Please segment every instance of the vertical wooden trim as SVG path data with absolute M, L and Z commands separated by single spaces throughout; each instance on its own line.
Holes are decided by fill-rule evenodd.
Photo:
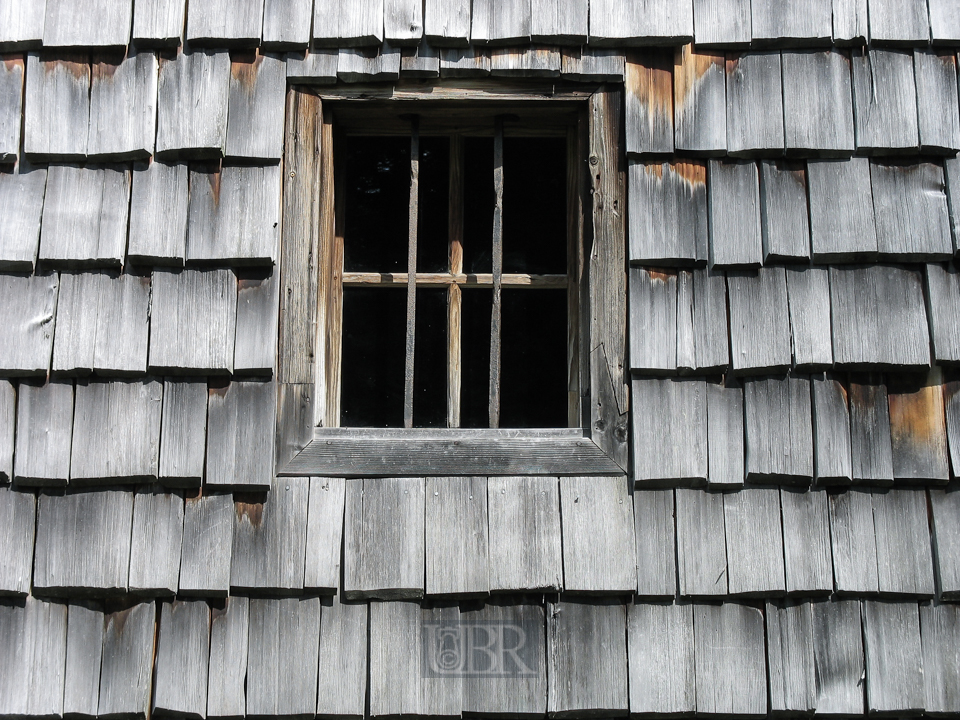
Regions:
M 492 254 L 493 296 L 491 320 L 490 370 L 489 405 L 489 427 L 499 428 L 500 402 L 501 323 L 501 300 L 503 255 L 502 234 L 503 172 L 503 116 L 498 116 L 495 121 L 494 148 L 494 169 L 493 176 L 495 196 L 495 203 L 493 223 Z
M 447 427 L 458 428 L 461 423 L 462 350 L 461 339 L 462 289 L 456 284 L 451 284 L 448 289 L 448 348 L 447 367 L 448 371 L 447 384 Z M 451 273 L 459 274 L 463 272 L 463 181 L 463 138 L 459 135 L 454 135 L 450 137 L 448 203 L 449 268 Z
M 316 354 L 318 365 L 317 379 L 318 389 L 314 410 L 316 414 L 315 423 L 320 426 L 329 426 L 327 409 L 329 400 L 327 390 L 331 380 L 331 362 L 336 359 L 332 357 L 331 348 L 338 340 L 332 333 L 334 298 L 332 266 L 335 242 L 335 203 L 333 181 L 334 175 L 332 145 L 332 126 L 328 110 L 324 115 L 320 141 L 320 185 L 318 192 L 320 209 L 319 226 L 319 259 L 320 267 L 318 287 L 317 342 Z
M 592 241 L 589 256 L 589 330 L 590 376 L 589 389 L 591 437 L 620 467 L 629 467 L 628 425 L 629 401 L 628 377 L 625 362 L 626 335 L 625 162 L 623 149 L 622 91 L 604 86 L 590 98 L 589 156 Z
M 324 118 L 323 151 L 326 160 L 323 166 L 324 223 L 323 228 L 324 236 L 329 239 L 329 256 L 325 275 L 329 294 L 325 330 L 325 353 L 326 385 L 323 390 L 326 394 L 324 423 L 326 427 L 338 427 L 340 423 L 341 359 L 342 355 L 342 313 L 343 291 L 341 279 L 343 270 L 344 220 L 347 194 L 334 191 L 337 185 L 343 186 L 346 153 L 342 151 L 346 137 L 335 137 L 332 116 Z M 338 156 L 334 151 L 335 145 L 342 149 Z
M 410 192 L 408 218 L 408 252 L 407 269 L 408 275 L 406 313 L 406 334 L 404 408 L 404 428 L 413 428 L 414 363 L 416 320 L 415 316 L 416 302 L 416 281 L 419 175 L 419 118 L 415 115 L 410 118 L 411 124 L 410 173 Z
M 568 335 L 567 339 L 568 367 L 568 427 L 581 427 L 580 394 L 580 355 L 581 349 L 580 326 L 580 304 L 579 300 L 582 262 L 582 206 L 581 202 L 582 190 L 582 158 L 578 128 L 572 128 L 568 131 L 567 142 L 567 272 L 568 279 L 567 292 L 567 319 Z

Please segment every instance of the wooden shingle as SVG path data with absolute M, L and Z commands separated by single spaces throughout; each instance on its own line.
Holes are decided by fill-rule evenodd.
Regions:
M 626 623 L 625 607 L 617 599 L 574 602 L 561 601 L 548 606 L 547 623 L 547 669 L 548 687 L 547 712 L 552 717 L 560 717 L 583 713 L 611 715 L 625 714 L 628 709 Z
M 693 633 L 693 604 L 657 604 L 638 602 L 627 605 L 627 635 L 630 701 L 630 709 L 632 713 L 662 716 L 677 714 L 693 715 L 696 707 L 696 681 Z
M 252 51 L 247 53 L 236 53 L 232 54 L 230 89 L 225 156 L 232 158 L 240 158 L 267 161 L 278 161 L 282 155 L 286 82 L 286 72 L 283 61 L 279 56 Z
M 121 165 L 113 166 L 52 165 L 48 170 L 41 231 L 39 259 L 63 265 L 119 267 L 123 262 L 126 247 L 131 179 L 129 167 Z
M 174 47 L 181 43 L 184 30 L 186 4 L 185 0 L 141 0 L 134 5 L 132 40 L 140 47 L 151 47 L 155 46 Z
M 115 160 L 149 157 L 153 153 L 155 140 L 158 75 L 158 60 L 155 53 L 133 51 L 122 55 L 104 54 L 93 57 L 90 96 L 90 115 L 86 151 L 88 156 L 105 156 Z
M 725 537 L 724 524 L 724 496 L 719 493 L 707 492 L 697 489 L 677 489 L 676 495 L 677 560 L 678 564 L 679 592 L 681 597 L 700 596 L 726 596 L 728 587 L 726 545 L 718 540 Z
M 929 484 L 946 484 L 950 479 L 942 377 L 939 368 L 935 368 L 926 378 L 902 376 L 888 381 L 888 403 L 889 407 L 894 480 L 899 482 Z
M 307 519 L 309 492 L 309 477 L 278 478 L 261 503 L 259 498 L 235 497 L 236 520 L 234 524 L 230 582 L 232 591 L 236 593 L 298 594 L 303 587 L 306 551 Z
M 857 150 L 862 153 L 885 154 L 892 152 L 916 152 L 919 148 L 919 142 L 916 87 L 912 57 L 908 51 L 873 49 L 868 52 L 854 51 L 852 55 L 854 111 Z
M 440 73 L 442 78 L 464 78 L 489 76 L 491 67 L 490 59 L 487 49 L 472 45 L 466 48 L 443 49 L 440 53 Z
M 622 476 L 599 478 L 561 477 L 560 482 L 561 514 L 563 543 L 564 588 L 567 593 L 603 593 L 614 592 L 633 593 L 637 584 L 636 542 L 634 532 L 635 525 L 628 479 Z
M 130 538 L 133 509 L 133 492 L 98 491 L 57 496 L 41 495 L 39 499 L 34 577 L 34 589 L 49 594 L 71 594 L 76 592 L 98 595 L 109 595 L 125 592 L 130 554 Z
M 695 306 L 695 298 L 693 273 L 688 270 L 678 272 L 677 325 L 676 329 L 677 337 L 676 347 L 677 367 L 683 372 L 690 372 L 697 368 L 695 341 L 695 326 L 694 322 Z
M 368 633 L 368 613 L 369 603 L 343 603 L 340 595 L 321 599 L 321 617 L 318 690 L 316 712 L 321 716 L 356 719 L 363 717 L 366 693 Z
M 320 599 L 316 597 L 279 599 L 251 599 L 249 607 L 249 639 L 246 686 L 246 712 L 251 715 L 282 716 L 309 716 L 314 714 L 318 675 L 318 653 L 321 619 Z
M 313 0 L 265 0 L 263 11 L 262 46 L 266 48 L 290 50 L 306 48 L 309 43 L 313 10 Z
M 872 494 L 874 522 L 876 536 L 879 589 L 881 593 L 894 596 L 912 596 L 931 597 L 934 593 L 934 582 L 931 540 L 928 525 L 926 492 L 922 489 L 894 489 L 883 492 L 876 492 Z
M 796 268 L 787 268 L 786 273 L 794 365 L 798 368 L 819 368 L 830 367 L 833 362 L 830 310 L 829 274 L 826 268 L 819 267 Z
M 124 716 L 142 718 L 149 713 L 152 682 L 153 678 L 151 670 L 154 658 L 156 609 L 154 602 L 145 602 L 132 607 L 106 615 L 100 677 L 100 693 L 98 707 L 98 716 Z
M 636 489 L 633 493 L 636 545 L 637 579 L 637 595 L 641 597 L 673 597 L 677 594 L 675 503 L 673 490 Z
M 753 52 L 727 55 L 726 66 L 727 150 L 732 156 L 779 155 L 783 152 L 784 142 L 781 58 L 778 52 Z
M 45 375 L 50 367 L 54 333 L 54 314 L 58 292 L 58 276 L 54 273 L 30 276 L 0 275 L 0 307 L 5 321 L 0 326 L 0 372 L 7 376 Z
M 344 520 L 345 484 L 344 478 L 311 477 L 309 483 L 309 497 L 307 519 L 304 579 L 304 588 L 326 593 L 335 593 L 339 585 L 341 554 Z
M 960 597 L 960 525 L 957 521 L 960 516 L 960 494 L 955 486 L 948 489 L 930 488 L 929 492 L 932 522 L 931 526 L 938 596 L 945 600 L 954 600 Z
M 183 535 L 181 548 L 179 582 L 179 595 L 184 596 L 226 596 L 229 590 L 232 555 L 233 528 L 236 521 L 236 512 L 232 496 L 228 494 L 205 494 L 201 496 L 186 499 L 184 505 Z
M 960 39 L 960 10 L 949 0 L 929 0 L 928 2 L 931 36 L 934 43 L 942 42 L 954 44 Z
M 923 710 L 924 696 L 923 668 L 920 635 L 919 609 L 917 603 L 891 603 L 866 600 L 863 604 L 863 631 L 866 668 L 866 689 L 867 709 L 869 713 L 900 713 L 908 715 L 920 714 Z
M 288 53 L 285 60 L 287 79 L 288 83 L 330 84 L 336 83 L 339 54 L 336 48 L 316 48 L 312 50 L 308 50 L 303 53 Z
M 144 374 L 147 365 L 150 289 L 150 277 L 125 273 L 108 279 L 100 286 L 100 291 L 96 338 L 92 366 L 95 373 L 102 376 L 123 376 Z
M 785 592 L 784 569 L 784 553 L 779 490 L 775 488 L 751 488 L 723 495 L 724 521 L 727 551 L 728 591 L 730 595 L 751 596 L 781 595 Z
M 833 37 L 836 45 L 860 45 L 865 44 L 869 36 L 868 23 L 868 0 L 833 0 Z
M 866 158 L 853 158 L 842 161 L 811 161 L 806 164 L 809 192 L 812 255 L 814 263 L 875 259 L 877 254 L 877 236 L 874 215 L 869 162 Z
M 520 78 L 535 77 L 559 77 L 561 70 L 561 56 L 558 48 L 546 46 L 532 46 L 524 48 L 504 48 L 494 47 L 489 50 L 490 62 L 490 71 L 493 76 Z
M 765 608 L 766 622 L 767 654 L 770 682 L 770 697 L 771 713 L 781 714 L 794 713 L 811 714 L 816 708 L 817 682 L 814 657 L 813 612 L 811 603 L 767 603 Z
M 4 168 L 0 173 L 0 214 L 6 219 L 0 227 L 0 270 L 29 272 L 33 270 L 38 252 L 40 233 L 40 223 L 47 176 L 47 168 L 34 168 L 24 159 L 11 168 Z
M 907 0 L 899 2 L 892 0 L 869 0 L 870 39 L 878 44 L 913 45 L 924 45 L 929 42 L 930 32 L 928 21 L 927 4 L 921 0 Z
M 752 36 L 750 3 L 739 0 L 694 0 L 694 11 L 695 42 L 698 47 L 709 47 L 713 46 L 734 47 L 749 45 Z
M 929 301 L 931 337 L 934 359 L 941 365 L 960 363 L 960 274 L 952 263 L 945 265 L 931 263 L 926 266 L 926 289 Z
M 207 709 L 207 689 L 210 637 L 210 608 L 205 601 L 175 601 L 161 605 L 156 662 L 155 690 L 152 706 L 153 713 L 174 715 L 190 718 L 205 718 Z
M 617 49 L 562 47 L 561 72 L 565 78 L 585 82 L 622 81 L 625 73 L 625 55 Z
M 69 0 L 46 0 L 43 34 L 43 45 L 47 47 L 108 46 L 125 46 L 130 38 L 133 4 L 132 0 L 94 0 L 81 6 Z
M 706 382 L 708 450 L 708 470 L 707 485 L 713 488 L 734 488 L 742 486 L 744 481 L 744 435 L 743 392 L 740 386 L 730 381 L 725 382 Z
M 127 257 L 130 262 L 163 265 L 181 266 L 185 255 L 188 191 L 188 173 L 186 164 L 169 164 L 161 162 L 134 163 L 132 181 L 129 238 Z
M 955 476 L 960 468 L 960 380 L 949 380 L 944 387 L 944 400 L 951 468 Z
M 24 105 L 23 150 L 26 155 L 52 160 L 75 159 L 86 155 L 87 131 L 89 117 L 91 72 L 88 55 L 64 51 L 57 54 L 32 52 L 27 55 L 26 87 Z
M 425 490 L 423 478 L 381 478 L 377 479 L 348 479 L 346 485 L 344 542 L 343 594 L 348 599 L 371 597 L 389 599 L 422 597 L 424 590 L 424 526 Z
M 827 493 L 823 491 L 813 490 L 800 492 L 782 487 L 780 491 L 783 533 L 784 567 L 787 593 L 807 596 L 817 594 L 830 594 L 833 589 L 833 575 Z
M 625 121 L 626 149 L 628 153 L 648 154 L 672 153 L 674 148 L 672 55 L 666 51 L 636 51 L 627 56 L 624 79 L 626 120 Z
M 70 454 L 73 426 L 74 390 L 72 383 L 50 382 L 44 385 L 21 383 L 18 390 L 16 447 L 14 457 L 13 479 L 20 485 L 46 485 L 59 486 L 66 485 L 70 477 Z
M 5 51 L 36 48 L 40 46 L 43 34 L 43 29 L 45 17 L 45 2 L 24 3 L 19 0 L 1 0 L 0 5 L 0 50 Z
M 226 599 L 223 609 L 214 609 L 211 615 L 210 648 L 207 694 L 207 718 L 244 716 L 246 707 L 245 690 L 245 680 L 247 673 L 250 603 L 248 597 L 232 596 Z
M 806 261 L 810 256 L 810 233 L 805 164 L 798 162 L 763 160 L 760 166 L 760 203 L 763 257 L 764 263 Z
M 57 300 L 57 327 L 51 369 L 53 374 L 87 374 L 92 373 L 96 342 L 96 328 L 101 286 L 110 279 L 103 273 L 65 273 L 60 274 L 60 287 Z
M 0 605 L 0 645 L 3 649 L 4 676 L 0 683 L 0 712 L 7 716 L 32 716 L 60 717 L 62 713 L 64 688 L 67 622 L 67 605 L 59 603 L 40 601 L 29 595 L 22 604 Z
M 708 226 L 707 203 L 707 174 L 705 164 L 695 161 L 679 161 L 675 163 L 635 163 L 631 161 L 629 165 L 629 253 L 631 261 L 655 263 L 665 265 L 691 265 L 698 259 L 706 259 Z
M 365 46 L 376 46 L 384 41 L 384 0 L 360 0 L 356 2 L 349 0 L 315 0 L 312 32 L 314 44 L 318 46 L 338 46 L 342 47 Z
M 419 43 L 423 34 L 423 3 L 416 0 L 384 0 L 384 37 L 386 41 L 398 45 L 405 44 L 410 45 Z
M 554 43 L 568 45 L 584 45 L 588 36 L 588 3 L 581 0 L 570 2 L 563 0 L 532 0 L 531 22 L 530 29 L 531 37 L 534 42 Z M 583 48 L 585 55 L 594 55 L 587 48 Z
M 491 0 L 474 0 L 472 5 L 471 34 L 472 42 L 484 44 L 517 45 L 529 42 L 531 19 L 531 0 L 505 0 L 498 2 Z
M 851 715 L 861 715 L 864 711 L 864 699 L 863 682 L 865 669 L 862 639 L 861 605 L 859 600 L 833 600 L 815 603 L 813 608 L 814 658 L 817 679 L 817 711 L 824 714 Z
M 895 259 L 901 262 L 947 260 L 953 255 L 953 249 L 943 171 L 940 165 L 929 162 L 909 165 L 872 163 L 870 168 L 879 253 L 882 258 Z
M 489 542 L 490 546 L 490 591 L 517 591 L 534 590 L 559 591 L 563 586 L 563 574 L 561 544 L 560 494 L 557 477 L 489 477 L 488 482 Z
M 274 438 L 276 419 L 276 385 L 272 382 L 251 381 L 247 382 L 233 382 L 225 388 L 212 388 L 208 398 L 206 484 L 226 489 L 235 488 L 252 491 L 269 489 L 272 483 L 274 470 Z
M 8 487 L 0 486 L 0 543 L 5 548 L 3 560 L 0 564 L 0 596 L 11 595 L 21 597 L 28 595 L 31 589 L 33 554 L 33 544 L 36 522 L 36 498 L 32 493 L 15 490 Z
M 712 267 L 746 266 L 753 267 L 761 265 L 763 260 L 759 174 L 756 163 L 747 161 L 736 162 L 711 160 L 709 164 L 709 183 L 708 187 L 709 205 L 710 263 Z
M 630 268 L 629 273 L 630 303 L 630 368 L 650 374 L 673 374 L 677 368 L 677 273 L 643 268 Z
M 727 282 L 730 313 L 730 340 L 733 370 L 738 373 L 780 372 L 791 366 L 791 344 L 788 296 L 785 270 L 781 267 L 765 267 L 755 271 L 731 271 L 727 273 Z
M 371 602 L 369 611 L 370 663 L 369 711 L 371 717 L 383 717 L 418 716 L 422 714 L 423 684 L 421 673 L 422 634 L 420 605 L 412 602 Z
M 874 376 L 853 376 L 848 386 L 848 400 L 850 417 L 852 470 L 853 482 L 864 481 L 872 485 L 891 485 L 893 480 L 892 452 L 889 411 L 886 387 Z
M 744 382 L 746 447 L 746 476 L 748 481 L 808 484 L 813 476 L 813 440 L 810 381 L 803 377 L 752 379 Z
M 676 2 L 669 0 L 643 0 L 633 3 L 623 3 L 616 0 L 593 0 L 590 5 L 590 44 L 611 46 L 661 44 L 677 45 L 693 40 L 694 31 L 693 0 L 680 0 Z
M 634 454 L 634 480 L 641 485 L 702 484 L 707 478 L 707 454 L 706 389 L 703 379 L 673 378 L 635 378 L 632 382 L 633 447 L 644 448 L 644 452 Z
M 924 706 L 930 715 L 954 713 L 960 712 L 960 692 L 956 680 L 960 673 L 960 659 L 956 650 L 960 643 L 960 608 L 954 604 L 920 605 L 920 620 L 924 684 Z
M 153 595 L 173 595 L 177 594 L 184 518 L 184 502 L 181 495 L 167 492 L 157 492 L 141 488 L 135 495 L 134 504 L 128 587 L 129 591 Z
M 271 375 L 276 365 L 277 343 L 277 331 L 279 319 L 280 289 L 279 273 L 275 269 L 268 274 L 258 273 L 240 279 L 238 285 L 237 316 L 234 367 L 235 374 Z
M 228 104 L 231 66 L 229 52 L 195 49 L 177 53 L 171 57 L 161 56 L 158 85 L 156 157 L 222 157 L 226 142 Z
M 918 101 L 920 146 L 923 153 L 949 153 L 960 148 L 960 114 L 956 111 L 958 107 L 957 58 L 954 52 L 921 48 L 914 50 L 914 67 Z M 931 1 L 931 17 L 933 13 L 933 5 L 936 0 Z M 956 16 L 960 22 L 960 11 Z
M 159 464 L 159 479 L 165 485 L 171 487 L 199 487 L 203 476 L 207 412 L 207 386 L 205 382 L 183 381 L 169 379 L 164 382 L 164 394 L 161 424 L 161 440 Z
M 721 605 L 694 605 L 694 635 L 697 699 L 697 712 L 707 714 L 739 714 L 762 715 L 766 712 L 767 694 L 766 662 L 765 658 L 763 616 L 759 609 L 739 604 L 727 603 Z
M 673 71 L 675 145 L 677 150 L 706 154 L 722 154 L 726 149 L 726 80 L 724 55 L 695 51 L 691 43 L 676 49 Z
M 71 482 L 84 483 L 155 481 L 159 470 L 160 433 L 163 386 L 161 382 L 154 380 L 145 381 L 78 383 L 76 394 L 73 441 L 71 457 Z
M 11 481 L 13 477 L 13 470 L 16 418 L 16 389 L 9 381 L 0 381 L 0 482 L 6 483 Z
M 264 0 L 231 0 L 227 3 L 216 0 L 194 0 L 190 3 L 187 18 L 187 40 L 194 45 L 209 45 L 219 47 L 251 47 L 259 44 L 262 30 Z
M 68 615 L 65 676 L 64 680 L 63 713 L 72 715 L 93 717 L 97 714 L 100 686 L 100 673 L 105 625 L 105 617 L 100 605 L 93 603 L 72 603 L 67 606 Z
M 22 104 L 23 96 L 24 60 L 22 56 L 8 56 L 0 64 L 0 96 L 6 100 L 0 110 L 0 164 L 16 162 L 20 149 Z
M 424 39 L 437 47 L 465 47 L 469 44 L 471 21 L 471 0 L 425 0 L 424 7 Z
M 456 477 L 426 478 L 425 531 L 425 554 L 426 582 L 425 591 L 427 595 L 484 596 L 490 591 L 487 491 L 487 477 Z
M 425 42 L 421 42 L 417 47 L 405 47 L 401 49 L 401 73 L 404 77 L 417 78 L 438 78 L 440 73 L 440 62 L 439 51 Z
M 785 5 L 765 0 L 756 0 L 752 5 L 752 18 L 753 40 L 759 44 L 788 45 L 800 44 L 819 45 L 829 44 L 832 34 L 832 13 L 831 0 L 815 0 L 801 5 L 789 4 Z
M 821 156 L 850 155 L 855 148 L 850 56 L 842 50 L 824 50 L 784 52 L 782 56 L 785 142 L 787 152 L 796 152 Z M 805 14 L 809 8 L 797 9 Z
M 237 279 L 231 270 L 214 270 L 204 271 L 188 269 L 181 271 L 156 271 L 153 275 L 153 285 L 149 368 L 151 372 L 167 372 L 177 374 L 221 374 L 232 371 L 236 321 Z
M 868 491 L 851 490 L 838 494 L 828 496 L 835 585 L 837 593 L 852 594 L 877 593 L 879 589 L 877 565 L 877 548 L 874 526 L 872 494 Z
M 815 375 L 811 379 L 813 393 L 815 482 L 817 486 L 844 485 L 851 483 L 852 469 L 850 418 L 847 401 L 848 393 L 846 387 L 836 376 L 829 375 Z
M 697 367 L 705 372 L 724 371 L 730 366 L 729 338 L 727 324 L 727 288 L 724 272 L 696 268 L 693 272 L 694 282 L 694 341 Z

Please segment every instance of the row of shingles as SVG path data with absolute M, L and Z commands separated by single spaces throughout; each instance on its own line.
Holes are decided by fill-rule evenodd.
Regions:
M 943 50 L 835 49 L 725 54 L 694 50 L 689 45 L 670 52 L 650 51 L 629 57 L 627 67 L 627 152 L 641 155 L 679 152 L 700 155 L 729 155 L 741 157 L 800 155 L 823 157 L 848 156 L 853 154 L 954 153 L 960 146 L 960 114 L 958 110 L 956 54 Z

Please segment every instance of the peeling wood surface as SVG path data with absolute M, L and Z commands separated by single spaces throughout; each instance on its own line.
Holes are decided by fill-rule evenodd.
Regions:
M 787 268 L 786 273 L 794 364 L 798 368 L 827 368 L 833 364 L 830 311 L 829 273 L 826 268 L 818 267 Z

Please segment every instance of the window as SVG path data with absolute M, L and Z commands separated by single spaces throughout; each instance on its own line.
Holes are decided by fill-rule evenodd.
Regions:
M 473 83 L 463 88 L 439 81 L 405 88 L 346 86 L 310 92 L 291 87 L 288 97 L 288 131 L 282 263 L 285 270 L 295 258 L 317 262 L 317 309 L 312 315 L 294 296 L 309 276 L 286 280 L 281 312 L 280 415 L 279 472 L 286 474 L 619 474 L 627 464 L 627 384 L 624 369 L 625 335 L 624 161 L 620 139 L 620 90 Z M 310 399 L 316 430 L 306 431 L 303 385 L 312 364 L 315 387 Z M 319 194 L 315 226 L 302 213 L 310 183 Z M 295 353 L 303 332 L 316 341 L 311 364 Z M 309 147 L 318 147 L 319 161 L 310 158 Z

